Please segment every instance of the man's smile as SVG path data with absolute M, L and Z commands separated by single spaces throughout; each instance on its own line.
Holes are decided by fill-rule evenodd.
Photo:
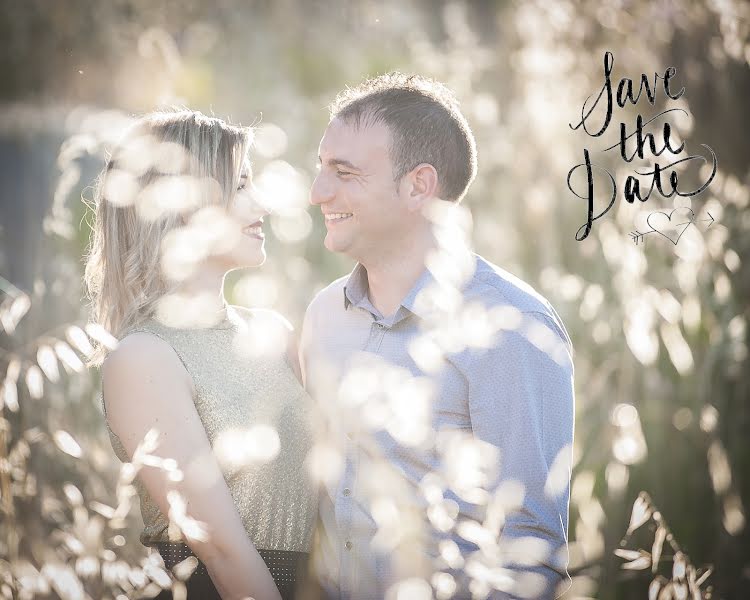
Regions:
M 349 219 L 353 216 L 353 213 L 328 213 L 324 215 L 325 221 L 327 225 L 332 224 L 336 224 L 340 223 Z

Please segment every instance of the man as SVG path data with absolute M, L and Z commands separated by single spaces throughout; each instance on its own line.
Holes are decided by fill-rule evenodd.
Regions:
M 557 597 L 568 587 L 567 529 L 574 412 L 572 345 L 562 322 L 550 303 L 526 284 L 462 246 L 460 202 L 477 172 L 474 137 L 452 94 L 443 85 L 422 77 L 391 73 L 342 92 L 331 107 L 331 119 L 319 146 L 319 169 L 309 199 L 325 215 L 325 248 L 356 260 L 354 271 L 320 291 L 307 309 L 301 337 L 300 356 L 305 384 L 321 411 L 329 468 L 323 474 L 318 575 L 331 598 L 383 598 L 389 590 L 400 598 L 483 596 L 494 598 Z

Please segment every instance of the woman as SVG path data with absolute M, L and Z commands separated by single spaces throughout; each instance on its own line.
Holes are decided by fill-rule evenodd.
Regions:
M 269 213 L 253 199 L 247 155 L 251 132 L 193 111 L 154 113 L 139 120 L 114 152 L 98 182 L 92 242 L 84 273 L 96 320 L 121 341 L 112 352 L 101 346 L 93 364 L 101 364 L 103 407 L 113 449 L 122 462 L 130 461 L 149 430 L 156 429 L 154 455 L 162 459 L 141 467 L 135 480 L 144 523 L 140 542 L 159 551 L 169 569 L 192 554 L 200 561 L 187 583 L 188 598 L 253 598 L 260 600 L 293 597 L 310 548 L 316 508 L 314 490 L 303 465 L 311 443 L 306 398 L 292 368 L 297 358 L 253 336 L 279 330 L 287 322 L 271 311 L 252 311 L 225 303 L 222 292 L 224 275 L 232 269 L 261 265 L 265 260 L 263 218 Z M 172 598 L 167 589 L 158 597 Z

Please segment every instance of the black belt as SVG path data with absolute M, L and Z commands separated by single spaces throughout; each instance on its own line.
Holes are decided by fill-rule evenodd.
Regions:
M 306 574 L 308 553 L 293 551 L 258 549 L 258 552 L 268 568 L 281 595 L 284 600 L 293 598 L 297 584 L 303 580 Z M 166 568 L 170 570 L 177 564 L 189 557 L 195 555 L 188 545 L 180 542 L 158 542 L 153 545 L 164 561 Z M 192 574 L 188 583 L 190 589 L 190 583 L 195 580 L 210 580 L 206 566 L 198 558 L 198 565 Z

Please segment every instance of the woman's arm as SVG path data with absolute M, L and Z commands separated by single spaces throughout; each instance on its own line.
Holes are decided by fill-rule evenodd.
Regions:
M 258 600 L 280 600 L 280 596 L 268 569 L 247 535 L 193 402 L 193 382 L 172 347 L 156 336 L 136 332 L 125 338 L 102 364 L 103 391 L 109 424 L 131 458 L 137 446 L 151 428 L 158 429 L 158 446 L 155 452 L 158 457 L 174 459 L 185 476 L 180 482 L 171 482 L 163 469 L 143 465 L 138 475 L 149 494 L 165 516 L 169 513 L 168 492 L 175 489 L 185 499 L 187 515 L 204 524 L 209 534 L 207 542 L 185 536 L 188 545 L 206 566 L 217 589 L 224 599 L 254 598 Z

